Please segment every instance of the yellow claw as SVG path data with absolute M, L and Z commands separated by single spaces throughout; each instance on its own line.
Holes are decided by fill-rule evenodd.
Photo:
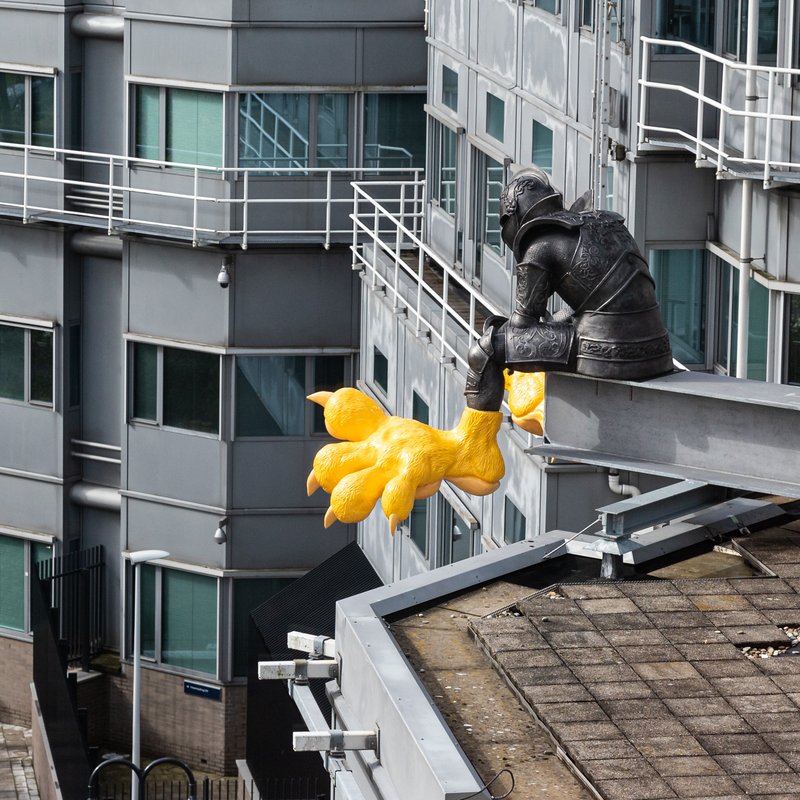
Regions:
M 328 391 L 318 391 L 307 396 L 307 399 L 323 407 L 324 408 L 329 400 L 332 396 L 334 392 Z
M 313 495 L 321 486 L 317 478 L 313 469 L 312 469 L 308 476 L 306 485 L 307 491 L 307 496 Z
M 392 513 L 389 518 L 389 522 L 390 534 L 394 535 L 398 526 L 400 522 L 400 517 L 396 514 Z
M 325 513 L 324 522 L 324 526 L 327 530 L 334 522 L 338 521 L 337 517 L 333 509 L 329 507 Z
M 438 491 L 442 481 L 437 481 L 435 482 L 424 485 L 418 487 L 415 494 L 415 500 L 426 499 L 434 495 Z

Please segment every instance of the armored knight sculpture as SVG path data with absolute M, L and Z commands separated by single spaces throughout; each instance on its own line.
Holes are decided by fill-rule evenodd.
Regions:
M 516 175 L 500 195 L 502 238 L 514 254 L 517 274 L 515 307 L 509 319 L 493 316 L 486 321 L 483 335 L 470 347 L 465 393 L 467 406 L 456 429 L 441 431 L 412 420 L 387 416 L 373 400 L 355 389 L 318 393 L 308 398 L 325 406 L 326 425 L 330 434 L 346 441 L 325 446 L 317 453 L 307 486 L 309 494 L 320 486 L 332 495 L 325 521 L 326 528 L 335 521 L 358 522 L 369 514 L 380 497 L 392 531 L 410 514 L 414 500 L 434 494 L 443 479 L 472 494 L 487 494 L 497 489 L 505 467 L 495 438 L 502 420 L 500 409 L 506 387 L 514 421 L 533 432 L 541 434 L 543 381 L 541 373 L 558 370 L 602 378 L 641 380 L 670 372 L 673 366 L 668 334 L 663 324 L 652 279 L 646 263 L 620 215 L 606 211 L 586 210 L 583 197 L 568 210 L 544 172 L 533 167 Z M 567 306 L 551 317 L 547 307 L 552 294 L 557 294 Z

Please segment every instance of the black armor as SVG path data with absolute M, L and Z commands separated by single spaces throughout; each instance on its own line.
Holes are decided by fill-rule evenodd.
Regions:
M 574 372 L 595 377 L 640 380 L 672 371 L 672 359 L 668 335 L 661 318 L 653 281 L 645 261 L 620 215 L 606 211 L 584 211 L 584 198 L 569 210 L 564 210 L 560 194 L 551 187 L 545 173 L 530 169 L 510 182 L 501 196 L 501 223 L 504 241 L 513 250 L 517 264 L 516 306 L 509 320 L 489 319 L 483 338 L 472 348 L 479 347 L 483 358 L 470 358 L 470 377 L 467 384 L 467 404 L 474 409 L 497 410 L 502 400 L 502 368 L 507 367 L 526 372 L 556 370 Z M 556 292 L 571 308 L 550 319 L 546 303 Z

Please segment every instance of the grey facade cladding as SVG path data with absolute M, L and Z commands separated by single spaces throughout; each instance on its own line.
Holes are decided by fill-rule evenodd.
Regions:
M 355 380 L 360 330 L 360 284 L 350 265 L 352 172 L 371 157 L 379 168 L 381 156 L 365 156 L 364 118 L 381 114 L 367 97 L 416 96 L 421 130 L 426 51 L 420 3 L 143 2 L 0 2 L 0 74 L 24 94 L 25 129 L 19 142 L 0 144 L 0 203 L 0 273 L 9 287 L 0 304 L 0 328 L 53 332 L 53 398 L 46 404 L 0 398 L 0 427 L 6 434 L 0 460 L 0 536 L 13 541 L 51 536 L 55 551 L 104 544 L 107 555 L 107 644 L 129 657 L 130 577 L 121 553 L 151 547 L 168 549 L 172 560 L 153 569 L 156 603 L 164 614 L 176 575 L 194 584 L 216 621 L 207 654 L 193 662 L 170 637 L 169 620 L 153 618 L 153 681 L 175 683 L 183 674 L 233 687 L 231 711 L 238 709 L 243 691 L 237 684 L 241 617 L 240 584 L 252 578 L 270 591 L 308 570 L 356 536 L 354 525 L 322 531 L 323 497 L 307 498 L 304 482 L 314 454 L 324 440 L 314 409 L 303 400 L 332 362 L 347 384 Z M 238 173 L 242 97 L 248 94 L 310 97 L 314 115 L 319 97 L 345 97 L 346 119 L 338 141 L 342 171 L 331 176 L 333 205 L 325 206 L 326 177 L 322 150 L 306 152 L 315 171 L 292 175 L 272 169 L 273 175 Z M 221 143 L 211 169 L 173 168 L 186 143 L 174 144 L 170 102 L 211 99 L 213 140 Z M 275 424 L 242 404 L 248 359 L 253 370 L 286 363 L 287 402 L 301 409 Z M 57 153 L 35 148 L 37 76 L 53 91 L 51 137 Z M 229 771 L 240 750 L 244 716 L 224 725 L 224 743 L 200 756 Z M 173 407 L 183 385 L 185 364 L 199 366 L 215 389 L 189 408 Z M 180 713 L 165 728 L 157 747 L 194 757 Z M 107 14 L 123 22 L 96 36 L 85 15 Z M 155 148 L 159 165 L 130 162 L 144 146 Z M 101 487 L 105 506 L 88 503 L 78 487 Z M 216 278 L 224 262 L 232 275 L 229 289 L 221 290 Z M 136 115 L 155 97 L 157 122 Z M 112 235 L 99 225 L 112 197 Z M 125 686 L 114 685 L 112 703 L 125 705 Z M 312 116 L 308 134 L 314 144 L 323 137 Z M 221 546 L 213 538 L 220 525 L 228 538 Z M 391 141 L 384 152 L 403 152 L 399 142 Z M 108 499 L 119 489 L 119 513 Z M 0 708 L 9 691 L 0 681 Z M 9 633 L 24 645 L 25 631 Z

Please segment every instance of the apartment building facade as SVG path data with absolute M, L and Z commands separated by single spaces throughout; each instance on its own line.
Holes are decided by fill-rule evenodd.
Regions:
M 0 507 L 0 637 L 6 663 L 31 664 L 27 583 L 33 562 L 102 544 L 105 555 L 105 646 L 120 653 L 121 671 L 103 691 L 110 743 L 124 749 L 129 734 L 132 591 L 128 553 L 155 547 L 170 557 L 142 566 L 142 751 L 186 757 L 194 764 L 228 772 L 243 753 L 247 623 L 250 609 L 356 537 L 353 525 L 323 531 L 324 500 L 304 494 L 308 467 L 325 434 L 322 418 L 303 398 L 312 390 L 351 384 L 356 377 L 360 296 L 350 256 L 353 178 L 411 177 L 425 165 L 425 52 L 422 8 L 418 2 L 258 2 L 254 1 L 39 2 L 0 2 L 0 269 L 6 288 L 0 302 Z M 25 724 L 31 716 L 27 681 L 6 669 L 0 681 L 0 717 Z
M 396 247 L 376 258 L 367 244 L 362 256 L 362 378 L 366 387 L 393 413 L 425 419 L 438 427 L 454 426 L 460 414 L 468 345 L 487 313 L 509 314 L 514 290 L 513 258 L 499 236 L 499 192 L 514 170 L 534 163 L 549 173 L 568 205 L 589 189 L 595 206 L 621 213 L 648 258 L 676 360 L 687 369 L 788 384 L 798 382 L 798 325 L 800 277 L 792 243 L 798 232 L 796 79 L 798 64 L 796 12 L 791 2 L 605 2 L 558 0 L 432 0 L 428 10 L 428 151 L 424 240 L 414 237 L 402 220 L 389 220 L 364 191 L 360 230 L 368 235 L 373 214 L 397 232 Z M 435 498 L 419 502 L 399 537 L 386 537 L 384 519 L 375 514 L 361 528 L 360 541 L 386 580 L 397 579 L 553 529 L 579 530 L 596 519 L 596 508 L 614 499 L 605 468 L 559 463 L 525 452 L 540 441 L 506 424 L 499 435 L 508 470 L 499 493 L 476 499 L 447 487 Z M 641 474 L 622 477 L 642 490 L 658 486 L 658 477 Z M 748 29 L 756 31 L 748 57 Z

